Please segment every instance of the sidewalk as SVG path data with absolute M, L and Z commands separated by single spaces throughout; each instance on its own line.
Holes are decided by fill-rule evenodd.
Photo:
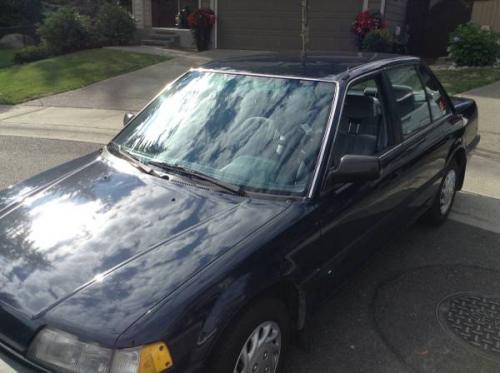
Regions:
M 479 131 L 481 135 L 481 140 L 468 166 L 467 175 L 464 186 L 464 191 L 471 192 L 495 198 L 500 198 L 500 169 L 500 81 L 492 84 L 472 90 L 462 95 L 462 96 L 471 98 L 475 100 L 479 109 Z
M 174 57 L 167 61 L 93 84 L 83 88 L 38 99 L 16 106 L 0 106 L 0 135 L 17 136 L 88 142 L 103 144 L 108 143 L 121 128 L 124 114 L 129 111 L 135 112 L 140 110 L 160 91 L 171 81 L 192 67 L 196 67 L 215 59 L 264 53 L 257 51 L 223 50 L 212 50 L 200 53 L 141 46 L 112 47 L 134 52 L 166 55 Z
M 24 106 L 0 106 L 0 136 L 19 136 L 62 140 L 77 141 L 104 144 L 109 142 L 122 127 L 123 117 L 126 111 L 120 110 L 115 110 L 80 108 Z

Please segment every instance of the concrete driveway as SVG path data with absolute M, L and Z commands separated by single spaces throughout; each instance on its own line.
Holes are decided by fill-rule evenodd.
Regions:
M 258 52 L 234 50 L 212 50 L 200 53 L 186 52 L 150 47 L 121 47 L 118 49 L 136 52 L 162 54 L 173 58 L 170 60 L 93 84 L 83 88 L 28 102 L 24 106 L 65 107 L 133 111 L 140 110 L 168 83 L 192 67 L 196 67 L 216 59 L 262 53 Z

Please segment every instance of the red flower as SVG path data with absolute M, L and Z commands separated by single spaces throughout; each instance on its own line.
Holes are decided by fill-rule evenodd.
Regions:
M 369 32 L 373 30 L 382 29 L 386 28 L 386 24 L 380 13 L 372 13 L 368 11 L 363 11 L 358 14 L 355 19 L 353 23 L 352 30 L 358 37 L 362 39 Z
M 197 25 L 197 21 L 195 17 L 194 18 L 193 14 L 190 14 L 187 18 L 188 25 L 192 28 L 196 27 Z
M 196 10 L 188 16 L 188 23 L 191 28 L 211 28 L 216 22 L 216 18 L 215 14 L 212 10 L 208 9 L 200 9 Z

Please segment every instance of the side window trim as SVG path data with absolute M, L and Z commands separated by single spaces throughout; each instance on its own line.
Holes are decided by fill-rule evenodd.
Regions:
M 429 111 L 430 123 L 426 126 L 424 126 L 424 128 L 428 126 L 433 124 L 437 119 L 434 118 L 432 111 L 431 105 L 428 94 L 427 93 L 427 88 L 423 78 L 421 69 L 420 68 L 420 64 L 416 64 L 414 67 L 419 80 L 422 86 L 423 90 L 425 96 L 424 96 L 427 103 L 428 111 Z M 418 129 L 417 132 L 419 132 Z
M 395 97 L 393 92 L 391 86 L 389 79 L 386 73 L 386 68 L 381 73 L 381 79 L 382 87 L 386 101 L 386 105 L 389 111 L 389 125 L 392 135 L 392 139 L 393 141 L 389 149 L 401 143 L 403 139 L 401 124 L 400 118 L 396 114 Z

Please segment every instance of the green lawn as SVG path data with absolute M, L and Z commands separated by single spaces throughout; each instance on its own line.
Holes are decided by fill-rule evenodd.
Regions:
M 0 48 L 0 68 L 6 67 L 14 64 L 14 56 L 16 52 L 16 49 L 6 49 Z
M 450 95 L 461 93 L 469 90 L 495 82 L 500 80 L 500 68 L 492 68 L 473 68 L 458 70 L 438 70 L 434 71 L 437 76 Z
M 166 57 L 106 49 L 93 49 L 60 56 L 22 65 L 0 68 L 0 104 L 17 104 L 28 100 L 82 87 L 98 81 L 128 72 L 166 60 Z

